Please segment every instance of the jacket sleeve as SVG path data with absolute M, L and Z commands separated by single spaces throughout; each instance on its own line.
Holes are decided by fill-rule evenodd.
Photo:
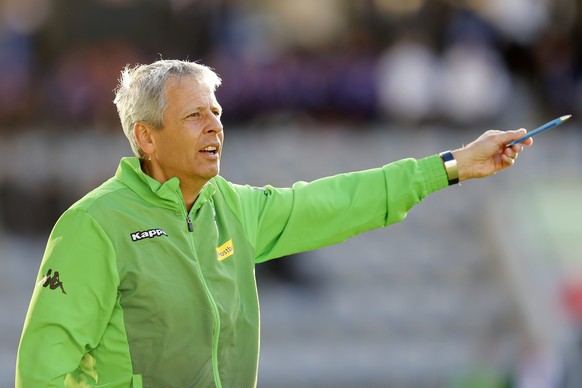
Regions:
M 443 164 L 439 156 L 436 155 L 421 159 L 404 159 L 387 165 L 381 168 L 343 174 L 320 179 L 309 183 L 299 182 L 288 188 L 275 188 L 268 186 L 261 190 L 251 189 L 241 191 L 240 195 L 247 230 L 251 241 L 255 243 L 256 261 L 260 262 L 298 252 L 314 249 L 341 242 L 359 233 L 398 222 L 404 219 L 411 208 L 431 193 L 447 186 L 448 182 Z
M 40 268 L 25 321 L 18 351 L 16 370 L 16 387 L 61 387 L 79 375 L 96 377 L 93 368 L 93 363 L 89 352 L 97 346 L 112 313 L 117 296 L 118 278 L 113 250 L 110 242 L 102 229 L 92 217 L 82 210 L 74 209 L 66 211 L 56 224 L 50 236 Z M 95 381 L 84 381 L 91 386 Z

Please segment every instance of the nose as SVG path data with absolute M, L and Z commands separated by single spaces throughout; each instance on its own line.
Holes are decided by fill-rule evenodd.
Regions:
M 209 114 L 209 118 L 206 127 L 206 132 L 208 132 L 221 133 L 223 130 L 223 126 L 221 122 L 220 117 L 214 114 Z

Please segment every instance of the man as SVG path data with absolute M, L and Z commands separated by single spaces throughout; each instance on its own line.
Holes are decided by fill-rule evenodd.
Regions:
M 115 176 L 68 209 L 57 222 L 49 238 L 22 333 L 17 362 L 16 385 L 20 387 L 55 386 L 166 387 L 252 387 L 256 385 L 259 347 L 259 309 L 254 273 L 255 263 L 340 242 L 361 232 L 401 221 L 410 208 L 430 193 L 465 179 L 489 176 L 513 164 L 523 145 L 505 146 L 511 141 L 524 135 L 525 131 L 489 131 L 464 148 L 418 160 L 408 158 L 376 169 L 343 174 L 285 188 L 243 186 L 229 183 L 218 175 L 224 137 L 219 104 L 214 93 L 221 80 L 206 66 L 184 61 L 162 60 L 123 71 L 115 98 L 121 122 L 136 157 L 122 159 Z

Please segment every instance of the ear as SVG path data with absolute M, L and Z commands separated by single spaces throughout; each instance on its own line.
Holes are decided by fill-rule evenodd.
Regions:
M 154 153 L 155 149 L 155 143 L 151 133 L 152 133 L 153 129 L 148 125 L 140 121 L 138 121 L 134 126 L 134 136 L 139 146 L 145 155 L 145 157 Z

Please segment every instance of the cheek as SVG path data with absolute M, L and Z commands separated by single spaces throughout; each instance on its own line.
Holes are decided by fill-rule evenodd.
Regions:
M 171 164 L 179 164 L 181 160 L 192 158 L 191 153 L 193 152 L 189 152 L 189 148 L 194 148 L 187 145 L 190 144 L 182 139 L 179 141 L 174 141 L 168 139 L 158 145 L 158 154 L 160 158 Z

